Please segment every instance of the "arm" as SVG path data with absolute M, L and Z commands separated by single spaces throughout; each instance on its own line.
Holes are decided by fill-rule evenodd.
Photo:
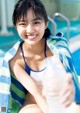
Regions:
M 47 104 L 41 93 L 41 90 L 40 92 L 39 88 L 35 82 L 27 73 L 27 71 L 26 73 L 24 69 L 19 62 L 17 62 L 13 65 L 15 66 L 12 66 L 12 69 L 16 77 L 21 84 L 32 94 L 38 105 L 43 112 L 43 113 L 47 113 Z

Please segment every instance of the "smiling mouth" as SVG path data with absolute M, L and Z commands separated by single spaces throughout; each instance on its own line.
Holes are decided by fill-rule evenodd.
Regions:
M 27 36 L 28 39 L 32 41 L 36 39 L 37 35 L 33 36 Z

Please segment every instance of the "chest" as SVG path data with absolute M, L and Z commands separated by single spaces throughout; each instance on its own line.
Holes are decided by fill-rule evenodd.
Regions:
M 33 70 L 38 70 L 36 71 L 42 70 L 45 66 L 45 62 L 46 58 L 51 57 L 49 56 L 53 56 L 53 55 L 49 49 L 47 49 L 45 55 L 43 51 L 41 54 L 29 55 L 29 53 L 27 57 L 25 57 L 25 61 L 29 67 Z
M 29 65 L 27 66 L 29 67 L 33 70 L 38 71 L 43 69 L 45 65 L 45 58 L 46 58 L 43 54 L 41 55 L 36 55 L 29 57 L 31 56 L 25 57 L 25 64 Z
M 42 91 L 43 85 L 43 83 L 42 83 L 45 73 L 46 68 L 43 69 L 39 71 L 31 71 L 30 74 L 31 78 L 35 81 Z

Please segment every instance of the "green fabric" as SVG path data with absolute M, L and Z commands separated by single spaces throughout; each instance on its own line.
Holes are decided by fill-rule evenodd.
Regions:
M 12 99 L 12 108 L 10 113 L 18 113 L 21 107 L 20 105 L 19 107 L 19 105 L 16 101 Z

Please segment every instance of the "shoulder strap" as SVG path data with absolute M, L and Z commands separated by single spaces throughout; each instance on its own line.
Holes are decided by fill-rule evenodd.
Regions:
M 23 41 L 20 45 L 20 46 L 22 57 L 24 61 L 25 65 L 26 65 L 25 57 L 24 56 L 24 52 L 22 47 Z

